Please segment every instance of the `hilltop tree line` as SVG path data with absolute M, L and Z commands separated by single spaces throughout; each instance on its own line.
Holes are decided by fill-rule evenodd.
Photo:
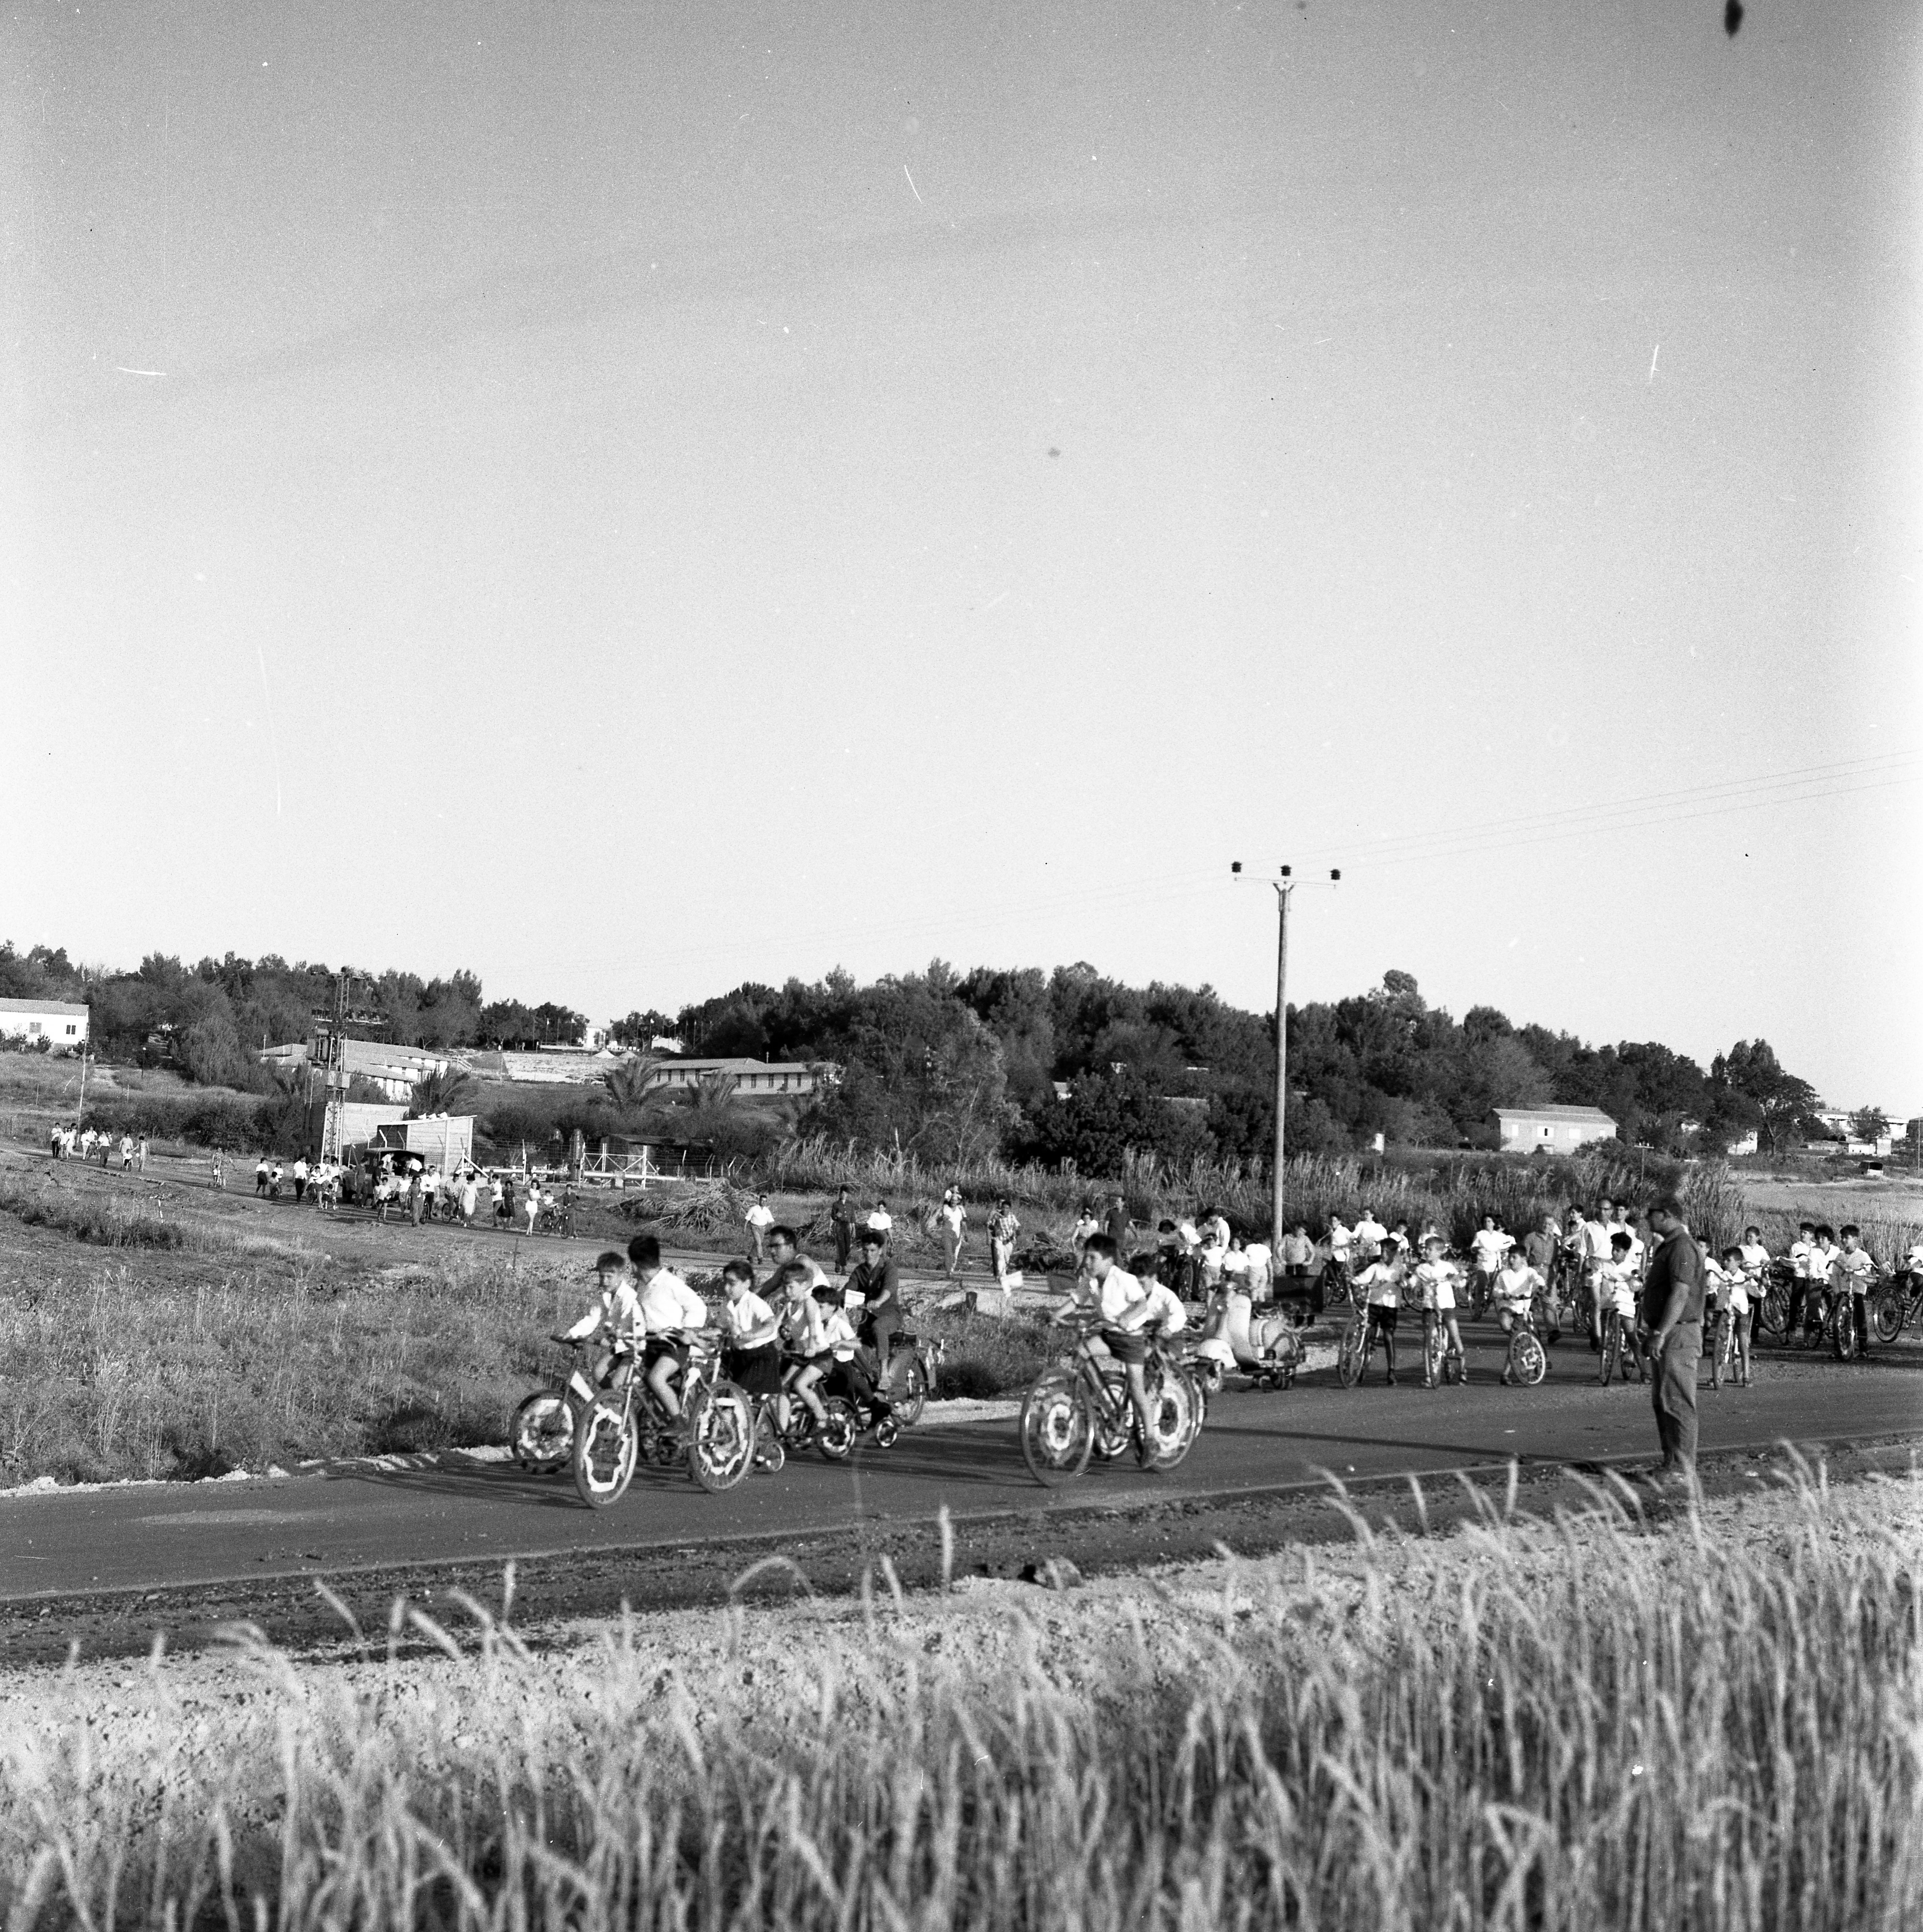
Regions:
M 1126 1148 L 1262 1163 L 1273 1146 L 1273 1017 L 1232 1006 L 1210 987 L 1129 986 L 1084 962 L 1053 969 L 954 968 L 937 959 L 924 970 L 861 985 L 839 970 L 814 983 L 746 984 L 679 1012 L 632 1012 L 613 1030 L 617 1041 L 640 1047 L 671 1034 L 688 1055 L 833 1063 L 841 1072 L 800 1117 L 802 1128 L 943 1162 L 991 1153 L 1111 1173 Z M 1705 1069 L 1659 1042 L 1598 1046 L 1478 1006 L 1459 1019 L 1425 1001 L 1413 976 L 1393 969 L 1368 993 L 1289 1010 L 1290 1150 L 1338 1154 L 1372 1143 L 1493 1148 L 1492 1108 L 1544 1102 L 1594 1105 L 1612 1116 L 1624 1140 L 1670 1153 L 1720 1150 L 1753 1130 L 1774 1150 L 1819 1132 L 1811 1086 L 1783 1068 L 1766 1041 L 1740 1041 Z M 0 995 L 85 1000 L 97 1049 L 116 1059 L 166 1058 L 200 1082 L 262 1089 L 260 1045 L 304 1039 L 334 1001 L 334 976 L 325 966 L 280 959 L 146 958 L 131 974 L 76 968 L 63 950 L 0 946 Z M 485 1000 L 479 976 L 464 970 L 433 979 L 393 970 L 353 975 L 349 1004 L 397 1043 L 431 1048 L 519 1047 L 578 1039 L 586 1021 L 564 1004 Z

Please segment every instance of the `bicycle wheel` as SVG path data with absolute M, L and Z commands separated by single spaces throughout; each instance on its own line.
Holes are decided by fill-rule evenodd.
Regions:
M 1352 1324 L 1340 1345 L 1336 1368 L 1339 1380 L 1343 1388 L 1353 1388 L 1359 1382 L 1365 1362 L 1362 1334 Z
M 752 1406 L 746 1393 L 734 1383 L 722 1379 L 702 1390 L 694 1398 L 688 1414 L 690 1473 L 696 1482 L 710 1493 L 722 1493 L 738 1485 L 748 1475 L 754 1460 L 755 1427 Z
M 1114 1461 L 1129 1449 L 1132 1439 L 1133 1410 L 1127 1391 L 1126 1373 L 1120 1364 L 1110 1359 L 1104 1361 L 1101 1370 L 1104 1399 L 1094 1403 L 1093 1454 L 1098 1460 Z
M 1186 1378 L 1177 1374 L 1165 1374 L 1148 1392 L 1150 1420 L 1150 1454 L 1148 1466 L 1159 1469 L 1172 1469 L 1184 1459 L 1198 1432 L 1200 1424 Z
M 1782 1340 L 1788 1328 L 1787 1294 L 1779 1286 L 1772 1285 L 1764 1292 L 1758 1310 L 1758 1324 L 1762 1334 L 1775 1340 Z
M 922 1418 L 928 1395 L 928 1376 L 917 1353 L 904 1350 L 892 1367 L 889 1393 L 896 1421 L 902 1427 L 913 1426 Z
M 1510 1352 L 1512 1372 L 1515 1379 L 1524 1386 L 1534 1386 L 1540 1382 L 1546 1373 L 1547 1354 L 1540 1341 L 1532 1334 L 1520 1330 L 1513 1339 Z
M 1086 1468 L 1094 1445 L 1095 1421 L 1092 1400 L 1072 1371 L 1054 1370 L 1040 1376 L 1024 1396 L 1018 1426 L 1022 1456 L 1031 1475 L 1045 1486 L 1058 1486 L 1080 1476 Z
M 1892 1287 L 1884 1288 L 1876 1296 L 1872 1312 L 1876 1335 L 1880 1342 L 1887 1346 L 1896 1340 L 1904 1327 L 1906 1312 L 1906 1298 L 1900 1289 Z
M 852 1452 L 859 1430 L 859 1423 L 852 1405 L 844 1397 L 832 1396 L 824 1400 L 826 1420 L 817 1429 L 816 1443 L 824 1458 L 834 1462 L 845 1461 Z
M 518 1464 L 532 1473 L 549 1474 L 559 1470 L 568 1462 L 578 1420 L 574 1404 L 566 1390 L 547 1388 L 528 1396 L 518 1407 L 510 1426 L 510 1448 Z
M 1599 1378 L 1600 1385 L 1606 1388 L 1609 1385 L 1619 1365 L 1622 1338 L 1619 1323 L 1612 1318 L 1604 1333 L 1600 1363 Z
M 577 1426 L 571 1458 L 575 1488 L 590 1508 L 606 1508 L 624 1495 L 634 1472 L 639 1436 L 620 1396 L 603 1395 L 584 1411 Z
M 786 1450 L 782 1433 L 778 1426 L 772 1402 L 764 1401 L 757 1408 L 753 1465 L 758 1471 L 770 1474 L 779 1474 L 785 1465 Z

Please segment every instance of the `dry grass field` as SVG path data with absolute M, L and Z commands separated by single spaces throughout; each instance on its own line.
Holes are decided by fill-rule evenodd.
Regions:
M 486 1621 L 446 1630 L 406 1610 L 329 1661 L 295 1661 L 238 1634 L 232 1653 L 0 1678 L 0 1909 L 10 1927 L 834 1928 L 1316 1928 L 1666 1932 L 1897 1932 L 1923 1915 L 1923 1502 L 1916 1479 L 1838 1491 L 1817 1480 L 1738 1500 L 1643 1511 L 1599 1493 L 1586 1512 L 1545 1525 L 1488 1514 L 1478 1528 L 1042 1588 L 982 1581 L 900 1598 L 881 1574 L 861 1600 L 628 1617 L 611 1625 L 521 1631 Z

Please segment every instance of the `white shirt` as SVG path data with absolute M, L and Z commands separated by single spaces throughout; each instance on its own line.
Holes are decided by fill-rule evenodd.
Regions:
M 940 1218 L 953 1231 L 960 1232 L 965 1216 L 965 1209 L 959 1201 L 952 1201 L 944 1204 L 939 1211 Z
M 871 1229 L 886 1232 L 892 1228 L 892 1220 L 885 1210 L 877 1208 L 866 1216 L 863 1225 Z
M 1531 1302 L 1536 1292 L 1544 1285 L 1540 1273 L 1525 1262 L 1519 1268 L 1506 1265 L 1497 1273 L 1496 1289 L 1498 1299 L 1507 1306 L 1520 1306 Z
M 1874 1270 L 1874 1263 L 1868 1250 L 1860 1246 L 1853 1250 L 1838 1250 L 1832 1266 L 1832 1279 L 1840 1286 L 1846 1282 L 1852 1294 L 1861 1295 L 1866 1294 L 1869 1280 Z
M 707 1322 L 707 1306 L 682 1277 L 664 1268 L 657 1272 L 638 1290 L 638 1306 L 646 1329 L 651 1334 L 679 1328 L 700 1329 Z
M 1457 1305 L 1454 1291 L 1456 1273 L 1454 1265 L 1444 1258 L 1432 1262 L 1424 1262 L 1413 1271 L 1420 1291 L 1420 1305 L 1440 1312 L 1453 1311 Z
M 748 1210 L 745 1217 L 745 1224 L 750 1228 L 765 1228 L 773 1225 L 775 1217 L 772 1211 L 764 1203 L 758 1202 Z
M 1346 1261 L 1354 1237 L 1352 1232 L 1337 1219 L 1331 1218 L 1328 1236 L 1332 1257 L 1339 1261 Z
M 1400 1283 L 1397 1272 L 1386 1264 L 1376 1262 L 1364 1270 L 1357 1278 L 1358 1285 L 1366 1286 L 1369 1305 L 1392 1308 L 1400 1305 Z
M 1249 1244 L 1244 1252 L 1247 1266 L 1248 1277 L 1252 1287 L 1264 1284 L 1271 1279 L 1273 1269 L 1273 1255 L 1268 1244 L 1258 1242 Z
M 1237 1277 L 1246 1277 L 1250 1273 L 1250 1261 L 1247 1251 L 1230 1249 L 1221 1253 L 1219 1260 L 1220 1270 L 1224 1275 Z
M 645 1328 L 633 1282 L 625 1278 L 611 1294 L 603 1292 L 587 1314 L 566 1332 L 569 1340 L 583 1339 L 603 1330 L 614 1338 L 632 1341 Z
M 1760 1244 L 1744 1244 L 1740 1250 L 1745 1266 L 1754 1279 L 1760 1280 L 1769 1266 L 1771 1258 L 1768 1249 Z
M 1106 1276 L 1095 1287 L 1096 1304 L 1105 1320 L 1115 1323 L 1130 1309 L 1147 1297 L 1147 1291 L 1142 1282 L 1127 1270 L 1117 1265 L 1111 1267 Z
M 1637 1282 L 1635 1270 L 1627 1262 L 1619 1263 L 1612 1260 L 1602 1264 L 1599 1271 L 1602 1283 L 1610 1294 L 1615 1312 L 1624 1317 L 1632 1318 L 1636 1314 Z
M 1366 1250 L 1378 1247 L 1387 1235 L 1387 1228 L 1366 1214 L 1358 1222 L 1352 1232 L 1353 1240 Z
M 1478 1231 L 1472 1238 L 1471 1245 L 1479 1266 L 1484 1273 L 1496 1272 L 1503 1256 L 1514 1245 L 1512 1236 L 1499 1230 L 1484 1229 Z
M 1800 1239 L 1791 1244 L 1786 1253 L 1795 1275 L 1798 1279 L 1808 1279 L 1814 1270 L 1816 1257 L 1820 1251 L 1814 1242 L 1805 1243 Z
M 765 1329 L 774 1319 L 770 1306 L 751 1289 L 737 1299 L 730 1299 L 724 1306 L 724 1312 L 729 1336 L 737 1345 L 756 1329 Z
M 1124 1311 L 1117 1325 L 1135 1333 L 1159 1322 L 1164 1334 L 1172 1334 L 1186 1326 L 1186 1314 L 1180 1301 L 1171 1289 L 1158 1280 L 1147 1283 L 1144 1294 Z

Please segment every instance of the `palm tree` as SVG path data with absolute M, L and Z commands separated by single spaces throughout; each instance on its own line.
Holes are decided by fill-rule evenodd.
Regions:
M 640 1113 L 662 1077 L 663 1057 L 644 1052 L 607 1071 L 602 1076 L 604 1088 L 618 1115 L 625 1118 Z
M 724 1069 L 714 1069 L 703 1075 L 689 1095 L 688 1103 L 694 1110 L 700 1112 L 724 1107 L 731 1102 L 739 1084 L 739 1075 Z
M 472 1104 L 475 1093 L 474 1082 L 466 1070 L 452 1069 L 430 1072 L 412 1084 L 409 1110 L 410 1117 L 417 1118 L 444 1114 L 451 1114 L 466 1111 Z

